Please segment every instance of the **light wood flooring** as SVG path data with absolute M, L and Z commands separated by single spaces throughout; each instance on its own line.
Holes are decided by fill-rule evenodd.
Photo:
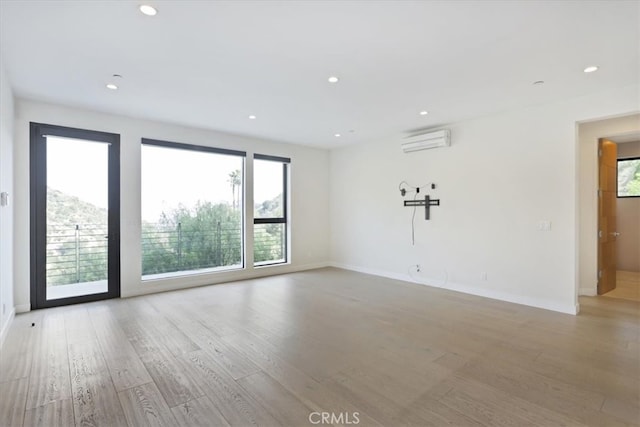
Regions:
M 336 269 L 325 269 L 141 297 L 42 310 L 16 316 L 0 355 L 0 426 L 195 426 L 308 425 L 311 412 L 331 412 L 348 425 L 383 426 L 619 426 L 640 424 L 640 370 L 639 303 L 590 296 L 581 298 L 581 315 L 573 316 Z
M 622 271 L 616 271 L 616 288 L 602 296 L 629 300 L 633 301 L 640 302 L 640 272 Z

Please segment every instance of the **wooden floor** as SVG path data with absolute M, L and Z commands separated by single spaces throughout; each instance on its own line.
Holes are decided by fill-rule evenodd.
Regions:
M 633 301 L 640 302 L 640 272 L 622 271 L 617 271 L 616 276 L 616 288 L 613 290 L 603 295 L 603 296 L 607 297 L 630 300 Z
M 619 426 L 640 424 L 640 372 L 639 303 L 590 296 L 581 298 L 581 315 L 573 316 L 335 269 L 333 268 L 149 296 L 36 311 L 16 317 L 0 354 L 0 426 L 75 426 L 277 425 L 304 426 L 321 420 L 321 412 L 332 412 L 334 424 L 400 426 L 404 425 L 437 426 Z

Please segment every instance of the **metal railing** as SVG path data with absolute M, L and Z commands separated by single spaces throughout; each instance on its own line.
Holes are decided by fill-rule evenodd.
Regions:
M 62 285 L 103 280 L 107 279 L 107 257 L 108 253 L 107 224 L 68 224 L 48 223 L 46 241 L 46 276 L 48 285 Z
M 254 226 L 254 262 L 257 264 L 264 263 L 285 261 L 285 224 L 261 224 Z
M 157 274 L 222 267 L 228 267 L 241 265 L 242 257 L 242 230 L 240 224 L 234 225 L 220 221 L 196 221 L 185 223 L 180 222 L 173 224 L 144 223 L 142 233 L 142 275 Z
M 240 223 L 235 226 L 219 221 L 190 221 L 187 225 L 180 222 L 176 224 L 142 223 L 142 274 L 146 275 L 212 268 L 238 266 L 242 261 L 242 229 Z M 108 253 L 107 224 L 54 224 L 48 223 L 47 228 L 46 268 L 48 285 L 61 285 L 88 282 L 107 279 Z M 284 225 L 280 224 L 255 226 L 254 231 L 254 257 L 256 263 L 285 260 L 285 240 Z

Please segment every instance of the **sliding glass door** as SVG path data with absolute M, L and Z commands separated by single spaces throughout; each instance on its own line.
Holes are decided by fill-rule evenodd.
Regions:
M 31 123 L 31 224 L 32 308 L 41 308 L 116 297 L 120 295 L 119 226 L 119 135 L 57 126 Z

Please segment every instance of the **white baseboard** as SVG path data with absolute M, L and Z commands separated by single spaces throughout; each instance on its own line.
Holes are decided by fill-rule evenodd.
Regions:
M 5 339 L 15 316 L 15 309 L 12 308 L 10 312 L 6 322 L 4 326 L 0 332 L 0 349 L 2 348 Z
M 24 313 L 29 312 L 31 311 L 31 307 L 30 304 L 25 304 L 23 305 L 17 305 L 15 308 L 15 313 L 19 314 L 20 313 Z
M 549 310 L 569 314 L 576 315 L 579 311 L 579 305 L 575 304 L 569 305 L 557 303 L 557 302 L 496 291 L 455 283 L 448 281 L 441 286 L 416 280 L 408 274 L 397 273 L 357 266 L 350 265 L 334 262 L 330 262 L 330 266 L 334 267 L 403 281 L 422 285 L 432 287 L 440 288 L 478 296 Z M 439 280 L 434 280 L 435 284 Z
M 589 288 L 579 288 L 578 293 L 579 296 L 597 296 L 597 289 Z

